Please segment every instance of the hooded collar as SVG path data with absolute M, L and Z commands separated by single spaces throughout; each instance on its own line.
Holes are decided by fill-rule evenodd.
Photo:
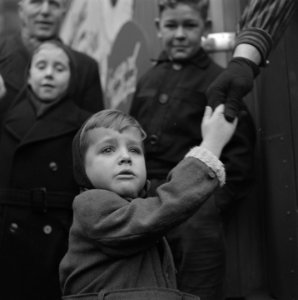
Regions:
M 86 112 L 81 109 L 68 97 L 63 98 L 52 106 L 40 117 L 36 117 L 32 103 L 32 101 L 27 97 L 31 97 L 26 88 L 20 94 L 9 110 L 4 121 L 4 125 L 7 131 L 17 139 L 20 141 L 19 146 L 21 146 L 38 141 L 54 138 L 68 133 L 77 131 L 80 126 L 91 113 Z
M 73 162 L 73 171 L 74 177 L 77 183 L 81 189 L 90 189 L 94 188 L 85 171 L 85 167 L 84 158 L 81 151 L 81 145 L 80 140 L 82 129 L 83 129 L 85 124 L 83 124 L 80 129 L 76 134 L 73 140 L 72 146 Z

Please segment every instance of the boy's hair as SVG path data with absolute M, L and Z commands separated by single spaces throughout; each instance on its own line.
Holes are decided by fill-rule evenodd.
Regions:
M 209 4 L 209 0 L 157 0 L 158 2 L 158 7 L 159 15 L 167 8 L 174 8 L 179 4 L 184 4 L 189 5 L 194 7 L 200 12 L 201 16 L 204 20 L 207 20 L 208 16 Z
M 86 121 L 81 130 L 80 137 L 80 146 L 81 154 L 84 158 L 89 145 L 88 132 L 93 129 L 98 128 L 108 128 L 113 129 L 119 132 L 121 132 L 129 127 L 133 127 L 137 128 L 140 132 L 143 141 L 146 137 L 146 133 L 138 122 L 131 116 L 119 110 L 111 109 L 106 109 L 101 111 L 94 114 Z
M 74 178 L 78 185 L 82 189 L 93 189 L 94 187 L 88 177 L 86 173 L 85 166 L 85 158 L 87 150 L 90 144 L 89 134 L 88 133 L 92 130 L 96 128 L 104 128 L 113 129 L 120 132 L 128 128 L 133 127 L 137 128 L 140 132 L 142 140 L 146 139 L 146 134 L 138 122 L 134 118 L 127 114 L 121 111 L 112 109 L 108 109 L 97 112 L 93 115 L 82 125 L 80 129 L 76 134 L 73 140 L 72 144 L 73 162 Z

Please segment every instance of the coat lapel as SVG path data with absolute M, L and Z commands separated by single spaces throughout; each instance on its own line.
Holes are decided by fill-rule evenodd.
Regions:
M 32 129 L 28 133 L 25 137 L 21 144 L 22 145 L 38 141 L 40 141 L 58 137 L 67 134 L 71 132 L 76 132 L 80 127 L 83 123 L 89 114 L 85 113 L 85 114 L 73 103 L 70 101 L 68 101 L 54 107 L 35 123 Z
M 76 132 L 90 114 L 77 107 L 72 101 L 67 99 L 62 101 L 51 108 L 41 117 L 32 122 L 34 124 L 25 135 L 23 131 L 26 126 L 23 116 L 25 114 L 34 114 L 33 108 L 30 102 L 26 100 L 16 104 L 11 110 L 5 122 L 5 127 L 14 137 L 20 141 L 19 147 L 27 144 L 54 138 L 64 135 L 71 132 Z

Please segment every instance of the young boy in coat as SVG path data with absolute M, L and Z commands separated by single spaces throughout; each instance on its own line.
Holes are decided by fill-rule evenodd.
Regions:
M 163 46 L 163 50 L 153 67 L 142 77 L 137 86 L 130 113 L 137 119 L 148 135 L 145 144 L 148 178 L 151 182 L 150 195 L 155 195 L 156 188 L 164 182 L 169 172 L 185 155 L 190 148 L 200 143 L 202 139 L 201 132 L 197 130 L 200 126 L 207 101 L 206 92 L 208 87 L 221 72 L 222 68 L 214 63 L 207 55 L 201 47 L 201 38 L 207 28 L 207 21 L 209 0 L 159 0 L 159 17 L 156 21 L 158 35 Z M 168 234 L 167 238 L 171 247 L 177 269 L 177 280 L 179 289 L 200 296 L 202 300 L 220 300 L 223 296 L 223 289 L 225 266 L 225 250 L 222 219 L 223 214 L 230 211 L 230 205 L 242 199 L 249 190 L 252 172 L 255 135 L 255 129 L 250 115 L 243 105 L 235 135 L 223 151 L 221 158 L 225 165 L 227 172 L 227 184 L 213 195 L 194 216 Z
M 11 102 L 0 129 L 0 267 L 0 278 L 1 298 L 9 300 L 57 300 L 61 298 L 58 271 L 58 264 L 67 250 L 68 234 L 72 219 L 72 202 L 79 189 L 73 177 L 71 148 L 73 137 L 90 114 L 83 110 L 74 102 L 73 97 L 77 80 L 73 66 L 74 62 L 71 54 L 65 46 L 57 41 L 49 41 L 40 45 L 34 52 L 27 77 L 27 84 L 15 100 Z
M 233 133 L 236 123 L 228 123 L 223 116 L 224 108 L 222 104 L 213 112 L 207 107 L 202 126 L 203 141 L 200 146 L 191 149 L 169 175 L 168 182 L 159 187 L 155 197 L 146 198 L 146 170 L 143 145 L 145 133 L 136 120 L 123 112 L 115 110 L 104 110 L 92 116 L 75 136 L 73 144 L 74 175 L 83 192 L 76 197 L 73 204 L 74 218 L 70 233 L 68 250 L 60 265 L 60 280 L 64 299 L 76 299 L 87 300 L 103 299 L 152 300 L 199 299 L 195 296 L 180 292 L 176 288 L 175 269 L 170 249 L 164 236 L 171 228 L 185 220 L 195 213 L 217 187 L 224 184 L 225 176 L 223 165 L 218 159 L 222 149 Z

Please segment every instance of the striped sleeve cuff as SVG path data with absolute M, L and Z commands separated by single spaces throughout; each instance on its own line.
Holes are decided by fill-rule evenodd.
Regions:
M 240 44 L 249 44 L 253 46 L 258 50 L 260 54 L 262 59 L 261 64 L 261 66 L 266 66 L 268 57 L 272 48 L 272 40 L 270 35 L 265 31 L 259 28 L 251 27 L 252 28 L 247 28 L 240 32 L 236 39 L 235 47 L 236 47 Z
M 193 148 L 184 156 L 187 157 L 192 157 L 196 158 L 200 160 L 204 163 L 210 168 L 211 168 L 216 175 L 219 181 L 221 188 L 225 183 L 226 179 L 226 175 L 223 163 L 211 152 L 203 147 L 197 146 Z

